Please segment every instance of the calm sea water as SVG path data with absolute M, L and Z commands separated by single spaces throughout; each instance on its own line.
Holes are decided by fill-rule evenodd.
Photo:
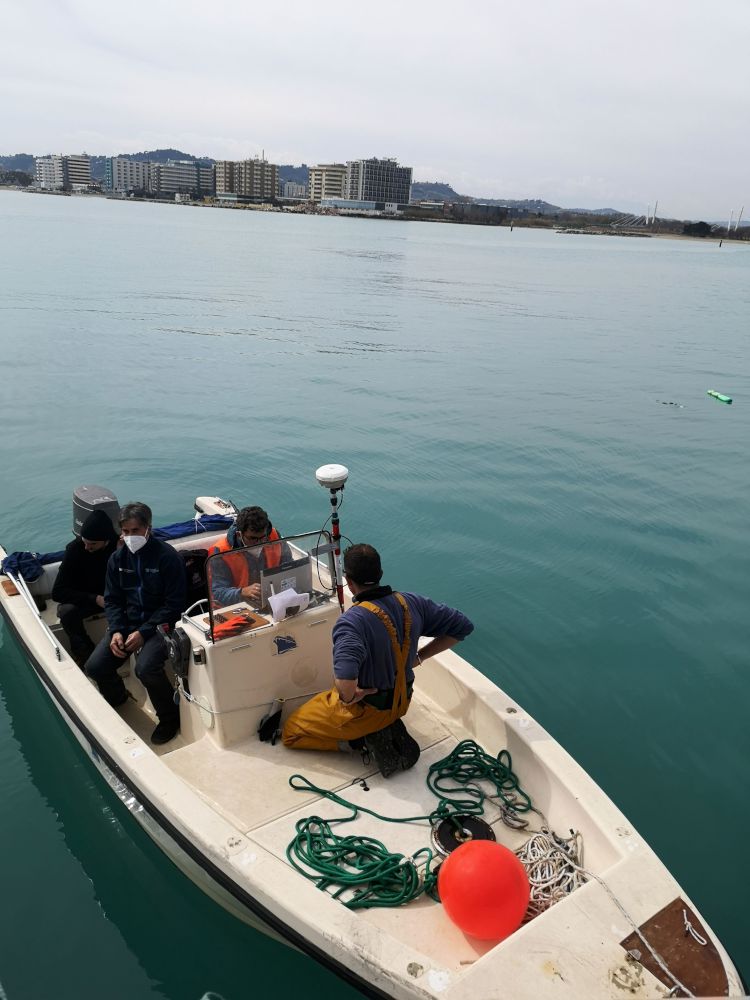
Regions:
M 748 762 L 750 758 L 747 527 L 750 517 L 748 322 L 750 314 L 750 249 L 695 242 L 567 236 L 544 232 L 278 215 L 2 193 L 0 197 L 0 540 L 8 548 L 59 549 L 70 538 L 72 489 L 85 482 L 107 485 L 122 501 L 144 499 L 162 523 L 190 516 L 195 495 L 212 494 L 266 506 L 282 531 L 313 530 L 329 513 L 313 470 L 326 461 L 344 462 L 352 471 L 342 511 L 343 531 L 380 548 L 392 585 L 425 591 L 470 613 L 478 628 L 461 652 L 523 704 L 589 771 L 660 854 L 728 947 L 747 979 L 750 975 Z M 239 1000 L 304 982 L 307 996 L 344 998 L 355 994 L 316 964 L 257 935 L 223 913 L 171 866 L 106 790 L 41 691 L 7 628 L 0 627 L 0 885 L 0 981 L 9 1000 L 165 997 L 198 1000 L 208 991 Z M 711 388 L 735 396 L 731 407 L 706 397 Z

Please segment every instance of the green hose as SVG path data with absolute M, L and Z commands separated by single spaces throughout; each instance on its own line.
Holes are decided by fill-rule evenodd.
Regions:
M 296 790 L 311 791 L 348 810 L 351 815 L 341 818 L 307 817 L 296 822 L 296 835 L 287 847 L 286 856 L 292 866 L 322 890 L 337 887 L 332 894 L 337 900 L 348 889 L 352 897 L 341 901 L 350 909 L 399 906 L 409 902 L 426 892 L 435 897 L 437 872 L 432 867 L 435 856 L 430 848 L 422 848 L 410 856 L 390 852 L 383 843 L 373 838 L 361 836 L 337 836 L 331 826 L 354 821 L 362 812 L 386 822 L 405 823 L 428 821 L 431 825 L 452 817 L 463 815 L 482 815 L 486 792 L 475 783 L 485 781 L 494 786 L 494 798 L 500 798 L 506 808 L 520 814 L 532 809 L 531 799 L 522 790 L 512 768 L 511 755 L 504 749 L 494 758 L 473 741 L 465 740 L 458 744 L 450 754 L 430 767 L 426 784 L 438 798 L 438 806 L 428 815 L 409 817 L 389 817 L 350 802 L 338 794 L 316 786 L 298 773 L 289 778 L 289 785 Z

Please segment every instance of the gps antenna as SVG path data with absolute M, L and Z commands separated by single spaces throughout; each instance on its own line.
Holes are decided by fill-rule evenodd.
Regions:
M 340 534 L 338 511 L 340 503 L 339 492 L 343 492 L 344 486 L 348 478 L 348 470 L 345 466 L 336 464 L 330 464 L 319 467 L 316 471 L 316 479 L 321 486 L 330 491 L 330 501 L 333 509 L 331 517 L 332 531 L 332 538 L 334 546 L 334 570 L 336 578 L 335 582 L 339 604 L 342 612 L 344 608 L 343 583 L 343 575 L 341 563 Z

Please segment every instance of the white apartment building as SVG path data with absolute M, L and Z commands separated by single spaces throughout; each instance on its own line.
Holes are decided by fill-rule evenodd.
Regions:
M 45 190 L 63 190 L 64 184 L 64 173 L 63 158 L 60 154 L 44 157 L 38 157 L 35 161 L 35 182 L 37 186 Z
M 125 157 L 111 157 L 105 163 L 105 189 L 119 193 L 139 193 L 152 192 L 156 190 L 156 165 L 148 161 L 132 160 Z
M 233 196 L 253 201 L 269 201 L 277 196 L 279 188 L 278 165 L 269 163 L 266 159 L 256 158 L 239 161 L 216 161 L 216 196 Z
M 347 168 L 345 164 L 320 164 L 309 168 L 309 201 L 319 202 L 325 198 L 345 198 L 347 194 Z

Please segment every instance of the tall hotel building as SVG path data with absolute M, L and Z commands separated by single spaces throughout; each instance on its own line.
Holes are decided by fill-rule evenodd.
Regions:
M 309 168 L 309 201 L 318 202 L 325 198 L 347 198 L 347 168 L 345 164 L 320 164 Z
M 216 193 L 218 198 L 228 200 L 269 201 L 276 198 L 279 188 L 279 176 L 278 165 L 270 163 L 262 157 L 240 161 L 216 161 Z
M 410 199 L 410 191 L 412 179 L 412 168 L 399 166 L 395 159 L 381 159 L 372 158 L 364 160 L 348 161 L 346 171 L 346 198 L 354 201 L 399 204 L 408 204 Z

